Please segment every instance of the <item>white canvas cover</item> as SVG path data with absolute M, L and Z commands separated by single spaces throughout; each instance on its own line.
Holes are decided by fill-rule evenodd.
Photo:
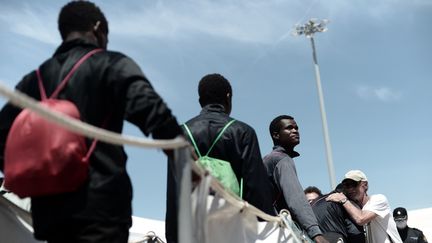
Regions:
M 0 236 L 2 242 L 19 243 L 32 243 L 41 242 L 34 239 L 31 220 L 30 213 L 4 197 L 5 196 L 0 196 Z M 20 203 L 24 206 L 26 202 L 18 199 L 17 204 Z M 14 200 L 15 197 L 11 194 L 7 193 L 10 199 Z
M 183 224 L 179 226 L 180 243 L 224 243 L 228 242 L 245 243 L 281 243 L 312 242 L 309 238 L 305 237 L 303 233 L 294 225 L 287 211 L 274 220 L 266 222 L 259 222 L 257 219 L 257 209 L 235 197 L 231 197 L 236 201 L 224 198 L 231 194 L 217 193 L 213 196 L 209 195 L 209 189 L 213 179 L 211 176 L 207 175 L 201 179 L 198 185 L 194 190 L 190 199 L 191 210 L 188 210 L 189 206 L 187 200 L 180 202 L 180 221 Z M 190 183 L 186 182 L 191 178 L 183 177 L 182 192 L 190 192 Z M 189 216 L 181 213 L 183 209 L 192 213 Z M 187 198 L 184 194 L 180 196 Z

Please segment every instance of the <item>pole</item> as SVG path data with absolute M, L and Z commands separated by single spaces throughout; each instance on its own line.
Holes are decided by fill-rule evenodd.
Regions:
M 331 188 L 332 189 L 336 188 L 336 184 L 334 168 L 332 155 L 332 151 L 330 141 L 327 122 L 324 100 L 321 84 L 320 74 L 317 59 L 315 45 L 313 36 L 310 37 L 312 47 L 313 55 L 314 66 L 315 70 L 316 82 L 318 92 L 320 107 L 321 114 L 324 139 L 326 150 L 327 162 Z

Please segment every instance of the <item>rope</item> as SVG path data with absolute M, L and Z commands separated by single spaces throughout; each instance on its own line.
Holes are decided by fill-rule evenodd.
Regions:
M 22 108 L 26 108 L 53 122 L 84 136 L 109 143 L 120 145 L 126 144 L 139 147 L 154 148 L 171 149 L 189 146 L 189 143 L 182 138 L 177 138 L 169 140 L 154 140 L 122 135 L 96 127 L 69 117 L 58 112 L 54 112 L 44 106 L 40 105 L 38 101 L 18 91 L 12 91 L 0 83 L 0 95 L 8 98 L 11 103 Z M 225 199 L 230 203 L 242 211 L 247 211 L 267 221 L 281 223 L 281 218 L 267 214 L 228 191 L 221 185 L 219 181 L 212 177 L 211 180 L 211 187 Z M 193 162 L 192 170 L 202 177 L 205 175 L 205 171 Z
M 113 144 L 120 145 L 124 144 L 133 146 L 150 148 L 173 149 L 187 146 L 190 144 L 183 139 L 179 137 L 171 140 L 154 140 L 118 134 L 107 130 L 96 127 L 69 117 L 58 112 L 54 112 L 44 106 L 40 105 L 38 101 L 18 91 L 13 91 L 7 88 L 2 84 L 0 82 L 0 95 L 8 98 L 11 103 L 22 108 L 26 108 L 55 123 L 84 136 L 102 141 Z

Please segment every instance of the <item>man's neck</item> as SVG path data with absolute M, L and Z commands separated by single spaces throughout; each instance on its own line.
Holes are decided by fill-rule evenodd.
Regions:
M 85 39 L 91 42 L 96 45 L 98 45 L 98 43 L 97 39 L 93 33 L 91 32 L 84 32 L 72 31 L 74 32 L 69 33 L 64 40 L 64 42 L 70 41 L 76 39 Z

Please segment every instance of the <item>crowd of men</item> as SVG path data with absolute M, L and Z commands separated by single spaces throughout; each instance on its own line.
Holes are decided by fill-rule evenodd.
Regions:
M 222 74 L 210 74 L 203 77 L 198 84 L 199 103 L 202 108 L 198 115 L 186 122 L 198 151 L 210 151 L 209 156 L 229 162 L 234 173 L 242 188 L 241 198 L 270 215 L 276 215 L 281 209 L 288 209 L 295 221 L 308 237 L 319 243 L 334 242 L 403 242 L 427 242 L 424 236 L 406 226 L 407 215 L 406 210 L 400 208 L 392 215 L 385 195 L 367 195 L 368 181 L 366 175 L 358 170 L 349 171 L 336 189 L 324 195 L 318 190 L 305 191 L 314 195 L 307 198 L 299 181 L 294 159 L 301 155 L 294 149 L 300 142 L 299 128 L 294 118 L 288 115 L 277 116 L 269 124 L 269 134 L 275 147 L 265 156 L 261 155 L 258 140 L 254 129 L 245 122 L 237 120 L 220 133 L 232 119 L 231 115 L 233 91 L 229 82 Z M 86 1 L 71 1 L 60 10 L 58 25 L 63 41 L 52 57 L 42 64 L 39 69 L 48 94 L 57 86 L 58 77 L 64 77 L 79 58 L 98 47 L 105 50 L 95 54 L 85 62 L 71 79 L 66 89 L 60 93 L 59 98 L 69 100 L 76 104 L 80 112 L 82 121 L 98 126 L 109 116 L 104 128 L 121 134 L 124 119 L 136 125 L 145 134 L 157 139 L 170 139 L 180 136 L 188 138 L 168 107 L 133 60 L 122 53 L 106 50 L 108 41 L 108 22 L 100 9 L 94 3 Z M 131 218 L 132 187 L 126 168 L 126 156 L 123 147 L 99 142 L 91 156 L 89 177 L 85 184 L 73 192 L 32 198 L 31 208 L 35 238 L 51 243 L 60 242 L 127 242 Z M 166 238 L 169 243 L 177 243 L 178 183 L 173 171 L 174 162 L 171 151 L 165 151 L 168 157 Z M 0 112 L 0 150 L 3 151 L 9 130 L 21 109 L 7 103 Z M 37 72 L 32 71 L 17 84 L 16 89 L 40 101 Z M 0 157 L 0 167 L 3 172 L 3 153 Z M 405 241 L 417 237 L 420 241 Z

